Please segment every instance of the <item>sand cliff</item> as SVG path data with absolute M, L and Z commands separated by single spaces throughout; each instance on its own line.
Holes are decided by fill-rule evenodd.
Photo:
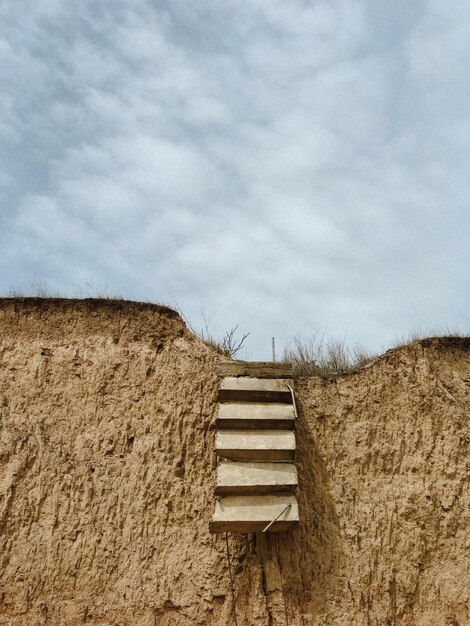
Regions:
M 362 370 L 327 381 L 315 377 L 297 381 L 300 526 L 292 534 L 275 537 L 232 535 L 227 538 L 234 586 L 230 584 L 225 538 L 208 533 L 214 477 L 213 426 L 218 384 L 217 365 L 220 358 L 187 330 L 178 315 L 169 309 L 148 304 L 89 300 L 0 299 L 0 625 L 206 625 L 293 626 L 470 625 L 470 516 L 469 477 L 470 341 L 455 339 L 426 340 L 390 351 Z

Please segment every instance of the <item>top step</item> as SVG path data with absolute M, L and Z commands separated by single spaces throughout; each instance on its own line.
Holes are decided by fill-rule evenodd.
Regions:
M 255 402 L 292 403 L 292 394 L 288 386 L 293 387 L 293 382 L 291 378 L 279 378 L 273 379 L 245 377 L 227 377 L 222 380 L 217 399 L 221 402 L 232 402 L 236 401 L 249 402 Z
M 232 361 L 219 364 L 218 370 L 221 377 L 235 377 L 246 376 L 258 378 L 292 378 L 293 370 L 292 364 L 276 362 L 258 362 L 236 361 Z

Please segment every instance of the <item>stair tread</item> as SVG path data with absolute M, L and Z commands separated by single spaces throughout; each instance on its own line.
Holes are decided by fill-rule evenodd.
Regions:
M 291 463 L 255 462 L 244 462 L 224 461 L 217 467 L 216 494 L 231 493 L 269 493 L 273 491 L 292 491 L 297 486 L 297 471 L 295 465 Z
M 216 433 L 215 450 L 218 456 L 236 461 L 293 461 L 295 457 L 295 435 L 293 431 L 279 430 L 223 430 Z
M 260 532 L 281 513 L 281 517 L 271 526 L 270 531 L 286 530 L 297 523 L 299 519 L 298 505 L 295 496 L 288 494 L 280 494 L 278 495 L 266 495 L 226 496 L 219 498 L 216 502 L 211 524 L 212 530 L 219 532 L 230 530 L 241 532 Z M 291 505 L 289 509 L 283 512 L 287 505 Z
M 278 403 L 265 403 L 245 402 L 231 403 L 227 402 L 219 405 L 218 412 L 218 417 L 224 419 L 294 419 L 294 409 L 293 405 Z
M 295 450 L 295 435 L 293 431 L 286 431 L 268 430 L 264 431 L 250 430 L 228 430 L 226 431 L 220 431 L 216 433 L 216 450 L 220 448 L 244 449 L 280 450 L 284 449 Z
M 288 385 L 293 386 L 293 382 L 292 378 L 278 378 L 274 379 L 245 377 L 225 377 L 222 381 L 220 387 L 221 390 L 239 391 L 275 391 L 290 392 Z
M 263 378 L 288 378 L 292 377 L 293 366 L 291 364 L 276 362 L 258 362 L 236 361 L 221 363 L 218 368 L 220 376 L 249 376 Z

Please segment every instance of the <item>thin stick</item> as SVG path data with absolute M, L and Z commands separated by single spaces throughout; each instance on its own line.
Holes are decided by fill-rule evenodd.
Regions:
M 234 586 L 231 568 L 230 560 L 230 556 L 228 540 L 228 534 L 226 531 L 225 535 L 226 547 L 228 565 L 231 588 L 232 602 L 232 609 L 234 620 L 235 626 L 238 626 L 236 612 L 235 601 Z
M 262 532 L 264 533 L 268 531 L 269 528 L 281 517 L 286 511 L 292 507 L 292 504 L 288 504 L 272 521 L 268 524 Z
M 280 575 L 281 589 L 282 595 L 283 597 L 284 607 L 286 626 L 289 626 L 289 622 L 287 602 L 286 596 L 285 592 L 281 566 L 280 554 L 279 541 L 279 537 L 277 537 L 275 543 L 275 548 L 277 559 L 279 575 Z
M 287 385 L 291 393 L 294 412 L 295 418 L 299 417 L 298 416 L 297 408 L 296 403 L 295 396 L 293 388 L 289 385 Z

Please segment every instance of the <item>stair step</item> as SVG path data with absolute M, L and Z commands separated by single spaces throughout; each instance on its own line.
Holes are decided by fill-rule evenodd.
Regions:
M 222 380 L 218 395 L 219 402 L 226 402 L 237 401 L 258 402 L 292 403 L 292 395 L 287 385 L 293 386 L 293 382 L 291 378 L 268 379 L 247 377 L 227 377 Z
M 221 363 L 218 368 L 220 376 L 248 376 L 262 378 L 292 378 L 293 366 L 290 364 L 275 362 L 257 362 L 235 361 L 230 361 L 225 363 Z
M 221 457 L 239 461 L 293 461 L 295 457 L 295 436 L 294 432 L 281 430 L 224 430 L 216 433 L 215 452 Z
M 226 390 L 246 390 L 269 391 L 286 391 L 291 392 L 287 389 L 287 385 L 293 386 L 293 382 L 292 378 L 269 379 L 248 377 L 227 377 L 222 380 L 220 388 Z
M 279 519 L 269 528 L 268 532 L 279 532 L 288 530 L 299 522 L 299 514 L 297 502 L 295 496 L 288 494 L 281 494 L 277 495 L 268 495 L 228 496 L 217 499 L 215 509 L 210 525 L 212 532 L 238 532 L 245 533 L 262 532 L 266 527 L 272 521 L 290 504 L 291 508 L 284 512 Z
M 217 477 L 215 491 L 216 495 L 257 494 L 257 495 L 268 494 L 275 492 L 293 492 L 297 484 L 297 471 L 295 465 L 288 463 L 239 462 L 224 461 L 217 467 Z
M 218 413 L 216 419 L 217 428 L 234 429 L 274 429 L 293 430 L 295 417 L 293 405 L 284 404 L 258 403 L 224 403 L 219 405 Z

